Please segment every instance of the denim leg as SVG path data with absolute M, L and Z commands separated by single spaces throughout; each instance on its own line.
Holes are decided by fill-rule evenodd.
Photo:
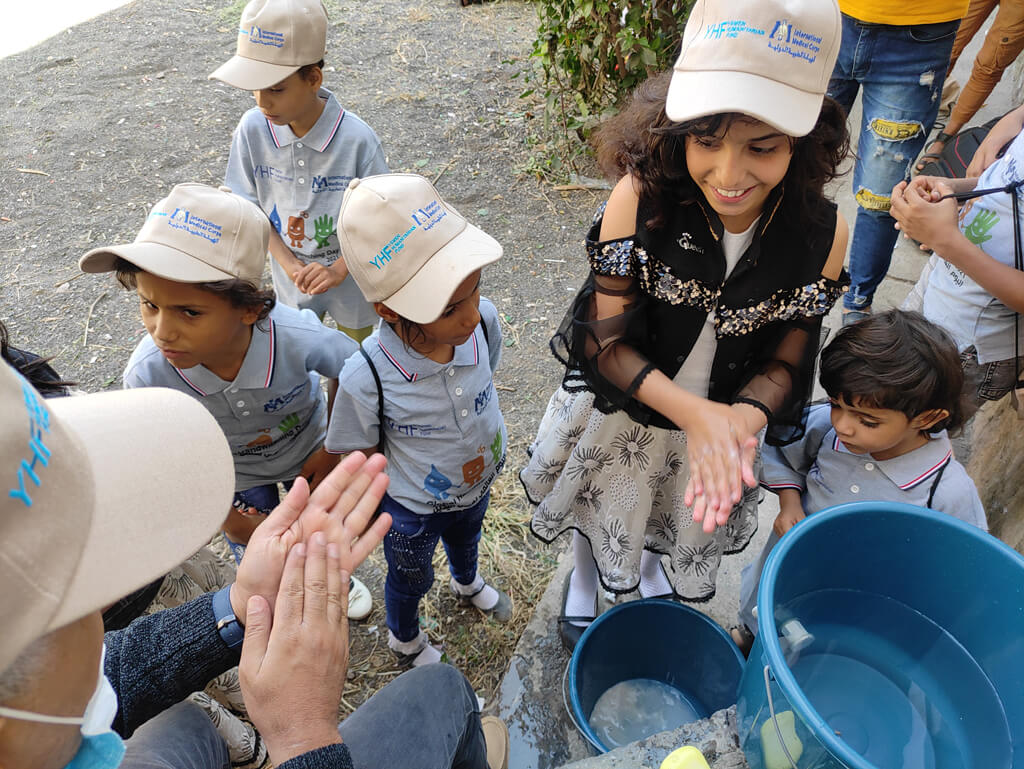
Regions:
M 827 90 L 827 95 L 839 103 L 849 115 L 858 92 L 860 85 L 854 74 L 854 65 L 857 60 L 857 51 L 863 29 L 850 17 L 842 15 L 842 33 L 840 49 Z
M 485 742 L 481 728 L 476 696 L 466 678 L 457 670 L 445 664 L 432 664 L 413 669 L 403 674 L 375 694 L 339 725 L 338 730 L 349 750 L 356 767 L 408 767 L 418 769 L 487 769 Z
M 863 110 L 853 182 L 858 208 L 850 248 L 849 265 L 852 287 L 844 300 L 845 307 L 853 309 L 870 305 L 876 288 L 887 272 L 898 234 L 889 213 L 891 189 L 899 182 L 908 179 L 912 164 L 922 149 L 936 115 L 958 21 L 914 26 L 861 25 L 844 18 L 843 48 L 852 27 L 857 27 L 856 48 L 851 57 L 844 58 L 850 76 L 860 83 L 863 96 Z
M 385 494 L 382 504 L 383 511 L 390 513 L 393 519 L 392 526 L 383 541 L 385 558 L 388 564 L 388 571 L 385 583 L 386 625 L 400 642 L 413 640 L 419 632 L 418 602 L 428 592 L 434 581 L 432 559 L 440 534 L 438 525 L 445 514 L 435 515 L 420 515 L 410 511 Z
M 211 720 L 203 710 L 191 702 L 181 702 L 166 710 L 141 726 L 126 742 L 126 753 L 119 769 L 227 769 L 231 764 L 226 744 L 217 732 Z
M 449 562 L 449 568 L 452 575 L 460 584 L 467 585 L 474 581 L 477 573 L 478 555 L 478 544 L 481 536 L 482 524 L 489 502 L 489 491 L 476 506 L 453 514 L 454 520 L 442 532 L 441 537 Z

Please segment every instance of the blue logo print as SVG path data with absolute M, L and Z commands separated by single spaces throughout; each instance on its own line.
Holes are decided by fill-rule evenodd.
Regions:
M 283 33 L 266 30 L 256 25 L 252 25 L 249 29 L 239 28 L 239 34 L 248 37 L 252 44 L 281 48 L 285 42 L 285 37 Z
M 52 452 L 43 444 L 43 433 L 49 433 L 49 414 L 36 393 L 26 381 L 22 380 L 24 403 L 29 420 L 29 432 L 28 447 L 32 455 L 31 462 L 27 459 L 22 459 L 17 467 L 17 477 L 18 487 L 9 490 L 9 496 L 22 502 L 29 508 L 33 503 L 26 486 L 26 477 L 32 481 L 36 487 L 41 487 L 41 480 L 36 472 L 37 464 L 46 467 Z

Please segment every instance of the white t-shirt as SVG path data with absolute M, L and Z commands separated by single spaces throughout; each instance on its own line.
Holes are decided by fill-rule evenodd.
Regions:
M 712 366 L 717 344 L 715 333 L 715 313 L 713 309 L 708 314 L 704 325 L 692 349 L 673 379 L 674 383 L 691 393 L 704 397 L 708 394 Z M 726 264 L 724 284 L 752 241 L 755 229 L 760 220 L 760 216 L 742 233 L 723 232 L 722 243 Z
M 972 345 L 976 348 L 980 364 L 1014 358 L 1014 312 L 959 269 L 940 258 L 930 276 L 924 295 L 922 310 L 926 318 L 947 330 L 953 337 L 961 351 Z M 1014 231 L 1012 215 L 1012 200 L 1009 194 L 1000 192 L 966 201 L 960 215 L 960 229 L 969 240 L 977 245 L 987 254 L 1001 263 L 1014 267 Z M 1024 178 L 1024 137 L 1023 132 L 1012 142 L 1005 155 L 989 167 L 980 177 L 976 189 L 1000 187 Z M 1024 213 L 1024 188 L 1017 190 L 1018 199 Z

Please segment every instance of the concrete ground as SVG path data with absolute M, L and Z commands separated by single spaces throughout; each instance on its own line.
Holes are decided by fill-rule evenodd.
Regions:
M 508 723 L 512 737 L 510 769 L 551 769 L 562 766 L 578 769 L 613 769 L 619 767 L 656 767 L 671 750 L 684 744 L 697 744 L 714 769 L 745 769 L 746 763 L 739 749 L 731 710 L 599 757 L 583 739 L 571 721 L 564 703 L 563 680 L 569 657 L 558 641 L 556 625 L 561 609 L 562 584 L 572 565 L 565 555 L 517 647 L 501 689 L 499 701 L 491 707 Z M 719 574 L 717 594 L 709 603 L 694 605 L 725 628 L 736 622 L 741 568 L 756 558 L 768 534 L 778 509 L 776 497 L 769 493 L 761 504 L 759 531 L 744 553 L 724 558 Z M 891 267 L 874 300 L 875 311 L 898 306 L 915 283 L 928 257 L 901 237 L 893 256 Z M 1008 69 L 1002 81 L 969 125 L 978 125 L 1020 104 L 1020 63 Z M 852 230 L 857 210 L 849 174 L 833 184 L 832 194 Z M 952 76 L 962 85 L 968 79 L 973 61 L 987 26 L 975 38 L 958 63 Z M 838 305 L 826 319 L 826 327 L 835 330 L 842 324 Z M 859 99 L 850 117 L 851 130 L 856 132 L 861 115 Z M 642 644 L 638 638 L 637 651 L 642 654 Z

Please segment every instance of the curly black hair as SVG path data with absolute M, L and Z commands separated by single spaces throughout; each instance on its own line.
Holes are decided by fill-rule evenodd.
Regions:
M 655 215 L 646 224 L 654 230 L 663 224 L 665 211 L 678 203 L 696 201 L 702 196 L 688 170 L 685 157 L 686 137 L 692 135 L 702 137 L 717 135 L 734 121 L 748 118 L 740 113 L 722 113 L 679 123 L 672 122 L 665 113 L 666 97 L 672 73 L 668 71 L 650 77 L 636 88 L 626 109 L 600 126 L 594 134 L 593 140 L 600 169 L 612 182 L 629 173 L 636 180 L 640 197 L 650 204 Z M 816 125 L 807 136 L 790 138 L 793 155 L 782 183 L 784 190 L 782 208 L 798 221 L 812 220 L 820 214 L 825 185 L 839 174 L 838 165 L 849 155 L 850 143 L 845 110 L 826 95 Z

